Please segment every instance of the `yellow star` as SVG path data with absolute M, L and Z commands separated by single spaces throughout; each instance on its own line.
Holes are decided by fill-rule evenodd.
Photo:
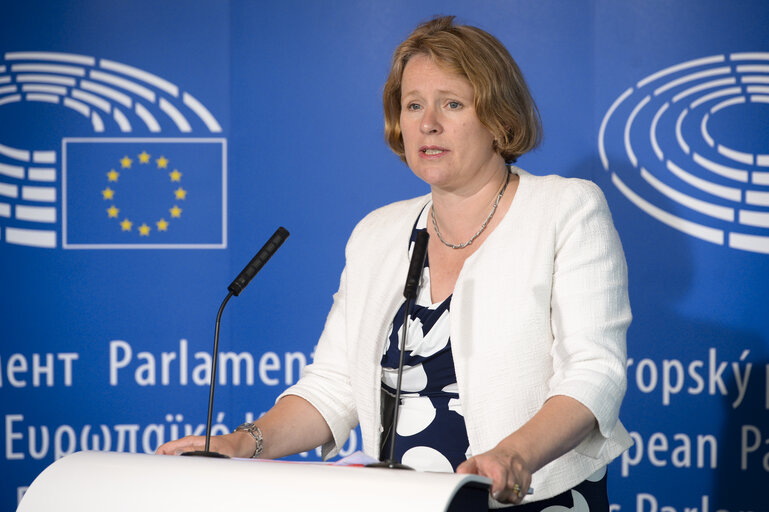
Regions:
M 183 200 L 186 199 L 187 191 L 180 187 L 178 189 L 174 191 L 175 197 L 175 198 L 179 200 Z
M 117 182 L 120 174 L 112 168 L 107 174 L 107 175 L 109 182 Z
M 156 224 L 158 229 L 158 231 L 167 231 L 169 223 L 168 222 L 161 218 Z
M 172 218 L 179 218 L 181 215 L 182 209 L 175 205 L 172 209 L 169 210 L 171 214 Z
M 156 160 L 158 168 L 163 169 L 167 168 L 168 160 L 163 156 L 160 157 L 160 158 Z
M 144 151 L 142 153 L 138 155 L 139 160 L 140 164 L 145 164 L 149 163 L 150 159 L 150 155 Z
M 124 156 L 120 161 L 121 163 L 121 167 L 124 168 L 131 168 L 132 162 L 132 158 L 131 160 L 128 156 Z
M 183 173 L 179 172 L 177 169 L 173 169 L 175 170 L 168 175 L 171 177 L 171 182 L 179 182 Z
M 107 187 L 107 188 L 101 191 L 104 200 L 113 200 L 115 191 Z
M 131 231 L 133 223 L 129 220 L 126 218 L 120 223 L 122 231 Z
M 145 223 L 143 223 L 139 228 L 140 237 L 141 236 L 149 236 L 149 235 L 151 228 Z
M 113 205 L 111 207 L 106 210 L 108 212 L 109 218 L 117 218 L 119 211 L 120 210 Z

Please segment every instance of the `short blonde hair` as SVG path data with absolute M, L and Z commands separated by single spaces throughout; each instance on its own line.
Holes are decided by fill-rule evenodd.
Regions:
M 404 145 L 400 125 L 402 76 L 407 62 L 415 55 L 427 55 L 443 68 L 467 78 L 474 88 L 474 105 L 478 118 L 494 135 L 494 147 L 507 163 L 513 162 L 521 155 L 536 147 L 541 139 L 541 123 L 539 113 L 519 68 L 505 47 L 492 35 L 475 27 L 464 25 L 453 25 L 454 16 L 442 16 L 420 25 L 395 49 L 389 75 L 384 87 L 383 98 L 385 121 L 385 138 L 392 150 L 405 162 Z

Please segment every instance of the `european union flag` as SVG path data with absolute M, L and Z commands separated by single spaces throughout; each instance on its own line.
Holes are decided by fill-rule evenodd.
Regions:
M 70 139 L 63 140 L 62 207 L 63 248 L 226 248 L 226 150 L 225 139 L 148 138 L 144 139 Z

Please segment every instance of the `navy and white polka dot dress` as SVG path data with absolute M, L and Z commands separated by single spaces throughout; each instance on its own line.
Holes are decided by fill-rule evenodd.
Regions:
M 431 303 L 429 276 L 429 261 L 426 257 L 422 278 L 415 303 L 410 306 L 408 331 L 401 390 L 401 405 L 396 433 L 396 446 L 395 459 L 412 467 L 428 471 L 451 472 L 471 455 L 459 397 L 449 334 L 449 315 L 451 296 L 436 304 Z M 386 342 L 382 360 L 383 374 L 383 389 L 394 396 L 397 383 L 397 371 L 400 355 L 399 349 L 405 306 L 405 300 L 396 314 Z M 426 229 L 427 207 L 422 213 L 413 230 L 409 250 L 410 254 L 419 229 Z M 389 440 L 383 453 L 389 453 Z
M 401 403 L 396 431 L 396 448 L 393 459 L 420 471 L 454 472 L 457 466 L 473 455 L 470 450 L 456 379 L 450 336 L 450 317 L 451 295 L 439 303 L 431 303 L 429 258 L 426 259 L 416 300 L 409 308 L 409 321 L 401 387 Z M 608 498 L 606 490 L 606 467 L 602 469 L 577 486 L 555 497 L 509 508 L 519 512 L 595 512 L 608 511 Z M 395 396 L 405 302 L 396 313 L 386 341 L 381 362 L 383 371 L 382 382 L 383 391 Z M 409 247 L 410 257 L 418 231 L 426 229 L 430 204 L 421 213 L 413 229 Z M 383 447 L 382 453 L 390 453 L 389 436 Z

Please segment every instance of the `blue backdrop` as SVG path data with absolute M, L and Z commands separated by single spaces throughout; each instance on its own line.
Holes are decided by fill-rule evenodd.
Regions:
M 613 510 L 647 512 L 769 511 L 769 439 L 769 39 L 767 2 L 454 1 L 326 2 L 173 1 L 89 2 L 32 1 L 3 5 L 0 20 L 0 258 L 0 405 L 3 415 L 0 508 L 11 511 L 35 476 L 55 459 L 78 449 L 152 452 L 161 441 L 201 430 L 205 420 L 209 358 L 215 313 L 230 281 L 280 224 L 292 231 L 289 240 L 242 296 L 232 301 L 224 316 L 221 345 L 223 356 L 214 419 L 219 433 L 265 411 L 310 359 L 342 270 L 344 242 L 358 219 L 378 206 L 428 191 L 383 143 L 381 93 L 393 48 L 419 23 L 437 14 L 453 14 L 498 36 L 520 64 L 540 108 L 546 133 L 543 145 L 518 163 L 534 174 L 555 173 L 594 180 L 605 192 L 627 254 L 634 321 L 628 336 L 628 392 L 620 415 L 637 444 L 609 467 Z M 355 435 L 346 450 L 360 448 Z M 318 459 L 315 451 L 296 458 Z

